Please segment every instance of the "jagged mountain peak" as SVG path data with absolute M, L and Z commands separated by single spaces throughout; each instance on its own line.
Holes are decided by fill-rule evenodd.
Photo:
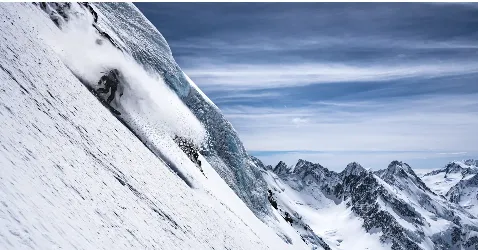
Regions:
M 366 169 L 362 167 L 359 163 L 355 162 L 352 162 L 347 165 L 347 166 L 340 174 L 343 176 L 354 175 L 358 175 L 363 172 L 368 172 Z
M 273 172 L 277 174 L 278 175 L 284 175 L 290 173 L 290 168 L 285 162 L 281 161 L 273 168 Z
M 295 166 L 290 170 L 295 173 L 299 173 L 304 171 L 304 169 L 308 169 L 308 170 L 316 168 L 319 169 L 323 170 L 326 168 L 324 167 L 318 163 L 313 163 L 309 161 L 301 159 L 299 159 Z
M 442 168 L 435 170 L 431 171 L 423 176 L 431 176 L 436 175 L 441 173 L 445 173 L 445 177 L 449 174 L 457 173 L 461 173 L 464 177 L 468 174 L 476 174 L 478 171 L 478 160 L 469 159 L 468 160 L 460 161 L 456 161 L 450 162 Z
M 399 187 L 400 189 L 404 189 L 412 183 L 418 188 L 424 191 L 431 192 L 429 193 L 436 194 L 431 190 L 430 190 L 424 182 L 418 177 L 413 169 L 408 164 L 401 161 L 394 160 L 388 165 L 387 169 L 376 171 L 375 174 L 381 178 L 381 179 L 390 184 Z
M 452 173 L 458 173 L 462 171 L 463 171 L 464 168 L 462 166 L 455 162 L 451 162 L 445 166 L 445 171 L 447 174 Z
M 303 159 L 299 159 L 296 165 L 296 166 L 300 165 L 309 164 L 315 164 L 311 162 Z
M 272 168 L 274 173 L 278 174 L 279 175 L 289 175 L 293 174 L 298 175 L 302 175 L 306 172 L 314 171 L 315 172 L 319 171 L 320 172 L 328 172 L 330 171 L 318 163 L 313 163 L 309 161 L 301 159 L 299 159 L 297 163 L 294 165 L 287 165 L 285 162 L 281 161 L 274 167 Z
M 326 184 L 332 180 L 334 182 L 338 180 L 338 175 L 336 172 L 328 170 L 328 169 L 317 163 L 313 163 L 305 160 L 299 160 L 297 164 L 294 167 L 292 171 L 293 175 L 304 181 L 308 181 L 309 180 L 314 182 L 320 186 Z
M 304 217 L 307 222 L 309 214 L 301 214 L 304 205 L 319 211 L 326 211 L 338 209 L 342 206 L 351 210 L 353 214 L 363 220 L 362 227 L 369 233 L 381 231 L 380 241 L 390 243 L 392 249 L 421 249 L 458 249 L 462 246 L 476 246 L 472 234 L 476 231 L 470 227 L 476 224 L 474 217 L 431 191 L 408 164 L 401 161 L 392 161 L 387 168 L 374 172 L 365 169 L 357 162 L 349 163 L 345 169 L 339 173 L 329 170 L 319 164 L 300 159 L 295 166 L 288 166 L 284 163 L 278 164 L 276 170 L 283 169 L 288 173 L 277 177 L 282 181 L 278 183 L 276 177 L 270 177 L 270 184 L 274 186 L 281 182 L 280 187 L 274 189 L 282 192 L 278 197 L 278 203 L 287 204 L 288 211 L 293 213 L 296 218 Z M 467 194 L 474 195 L 474 189 L 467 188 Z M 456 194 L 463 196 L 461 188 Z M 464 203 L 457 199 L 456 203 Z M 332 238 L 326 236 L 326 241 Z M 423 246 L 428 243 L 430 247 Z M 293 209 L 297 205 L 297 210 Z M 442 230 L 438 228 L 444 226 Z
M 448 174 L 453 173 L 459 173 L 463 171 L 464 169 L 461 165 L 456 162 L 451 162 L 439 169 L 431 171 L 423 176 L 431 176 L 436 175 L 442 173 L 444 173 L 446 178 L 447 173 Z
M 414 171 L 413 170 L 408 164 L 401 161 L 394 160 L 388 165 L 387 170 L 387 171 L 393 173 L 400 174 L 402 170 L 406 173 L 410 174 L 413 173 L 414 175 Z
M 473 166 L 478 167 L 478 160 L 470 159 L 466 159 L 468 160 L 464 160 L 463 163 L 468 166 Z

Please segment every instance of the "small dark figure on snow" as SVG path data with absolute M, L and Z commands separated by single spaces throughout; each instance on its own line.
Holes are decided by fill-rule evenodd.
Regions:
M 187 155 L 190 160 L 198 166 L 201 171 L 202 173 L 203 171 L 201 167 L 201 162 L 199 159 L 199 149 L 194 145 L 192 141 L 185 138 L 179 136 L 175 136 L 174 140 L 178 145 L 181 149 Z
M 99 88 L 97 91 L 100 93 L 107 93 L 111 90 L 110 94 L 107 100 L 107 103 L 111 103 L 115 96 L 118 86 L 120 75 L 119 71 L 116 69 L 114 69 L 110 71 L 109 70 L 108 74 L 102 76 L 98 83 L 98 85 L 104 84 L 104 88 Z

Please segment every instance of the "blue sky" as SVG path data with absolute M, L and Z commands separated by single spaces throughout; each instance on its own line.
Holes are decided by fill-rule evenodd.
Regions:
M 450 160 L 478 157 L 478 4 L 358 3 L 134 3 L 166 38 L 179 65 L 225 114 L 238 132 L 248 151 L 268 164 L 276 164 L 280 159 L 291 165 L 301 158 L 319 163 L 331 169 L 342 170 L 350 161 L 357 161 L 367 168 L 385 168 L 391 160 L 402 160 L 417 168 L 440 168 Z

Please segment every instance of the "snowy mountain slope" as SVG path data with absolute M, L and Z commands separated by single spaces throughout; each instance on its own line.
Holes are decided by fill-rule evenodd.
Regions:
M 465 179 L 465 178 L 461 180 L 447 192 L 446 197 L 452 202 L 458 204 L 466 209 L 471 213 L 478 216 L 478 175 L 474 175 L 473 177 Z
M 292 217 L 292 224 L 298 227 L 302 225 L 314 234 L 321 237 L 325 244 L 331 249 L 387 249 L 382 247 L 377 235 L 368 235 L 362 227 L 363 222 L 356 216 L 343 204 L 336 205 L 335 201 L 327 197 L 321 192 L 320 188 L 312 183 L 299 187 L 294 185 L 301 182 L 296 179 L 285 180 L 280 177 L 273 171 L 264 171 L 263 173 L 265 178 L 268 183 L 274 199 L 277 203 L 277 209 L 285 218 L 285 211 Z M 301 233 L 307 236 L 307 231 Z
M 162 36 L 154 27 L 134 6 L 120 3 L 99 3 L 94 5 L 105 17 L 98 20 L 99 26 L 106 31 L 111 30 L 124 45 L 126 51 L 130 52 L 134 59 L 161 75 L 166 83 L 181 99 L 203 125 L 207 132 L 207 142 L 202 145 L 202 153 L 220 175 L 236 193 L 258 217 L 266 221 L 272 213 L 267 201 L 267 193 L 266 184 L 261 177 L 260 172 L 252 162 L 233 127 L 225 118 L 220 111 L 181 70 L 174 60 L 168 45 Z M 139 28 L 143 32 L 137 32 Z
M 4 4 L 0 5 L 0 80 L 0 114 L 2 122 L 0 132 L 0 226 L 0 249 L 49 248 L 114 249 L 148 248 L 167 249 L 308 249 L 301 239 L 285 227 L 282 231 L 292 240 L 287 244 L 277 236 L 275 231 L 264 225 L 219 177 L 207 160 L 202 156 L 204 175 L 188 158 L 170 137 L 178 133 L 200 143 L 207 135 L 202 125 L 176 95 L 165 86 L 160 77 L 138 64 L 93 30 L 84 21 L 94 21 L 94 16 L 87 15 L 86 8 L 72 4 L 72 14 L 65 25 L 59 15 L 65 14 L 46 6 L 42 11 L 41 6 L 32 4 Z M 94 84 L 101 75 L 101 69 L 119 67 L 127 80 L 124 96 L 115 104 L 128 124 L 131 131 L 112 115 L 80 82 Z M 131 50 L 123 40 L 115 40 L 119 48 L 125 51 Z M 113 11 L 107 14 L 130 20 L 135 19 Z M 169 163 L 175 164 L 182 173 L 175 174 Z M 122 9 L 135 9 L 130 5 L 119 5 Z M 99 21 L 106 12 L 98 11 Z M 109 33 L 111 37 L 117 38 L 117 33 Z M 186 179 L 194 184 L 192 189 Z
M 477 209 L 478 200 L 477 196 L 478 192 L 477 184 L 478 163 L 476 160 L 468 159 L 469 160 L 451 162 L 444 167 L 430 172 L 423 175 L 422 179 L 437 193 L 445 197 L 450 201 L 459 205 L 464 208 L 472 214 L 478 217 L 478 207 Z
M 478 220 L 462 208 L 447 201 L 444 197 L 435 195 L 407 164 L 395 160 L 387 168 L 373 173 L 366 170 L 357 163 L 350 163 L 342 173 L 335 173 L 318 164 L 300 160 L 294 167 L 280 163 L 270 170 L 265 166 L 263 171 L 279 211 L 287 211 L 293 217 L 309 225 L 313 231 L 322 236 L 331 249 L 365 249 L 473 249 L 478 246 Z
M 474 160 L 468 160 L 464 161 L 458 161 L 452 162 L 448 164 L 444 167 L 440 169 L 435 170 L 425 173 L 421 178 L 434 192 L 441 195 L 445 195 L 449 191 L 451 187 L 455 186 L 459 181 L 469 179 L 478 173 L 478 168 Z
M 465 246 L 470 243 L 469 239 L 477 233 L 476 225 L 478 222 L 474 216 L 466 212 L 460 207 L 448 202 L 444 197 L 437 195 L 427 187 L 423 181 L 417 176 L 409 165 L 405 163 L 393 161 L 385 171 L 378 171 L 377 175 L 390 186 L 384 185 L 388 190 L 395 192 L 398 197 L 409 205 L 418 215 L 422 217 L 424 223 L 415 231 L 430 238 L 432 242 L 427 242 L 425 238 L 423 245 L 428 244 L 430 248 L 434 245 L 440 245 L 447 248 L 457 248 L 461 245 Z M 449 233 L 452 239 L 448 243 L 442 236 Z M 468 236 L 461 239 L 453 235 L 458 233 Z

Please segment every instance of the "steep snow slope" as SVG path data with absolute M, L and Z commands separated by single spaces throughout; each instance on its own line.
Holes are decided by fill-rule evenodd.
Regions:
M 0 249 L 49 248 L 110 249 L 152 248 L 169 249 L 307 249 L 306 245 L 292 234 L 290 245 L 283 242 L 274 231 L 264 225 L 217 175 L 203 157 L 205 176 L 170 139 L 171 134 L 178 133 L 200 141 L 203 133 L 202 126 L 176 96 L 175 92 L 169 91 L 159 77 L 146 70 L 128 57 L 116 54 L 108 41 L 103 41 L 101 49 L 72 51 L 71 47 L 78 49 L 94 48 L 92 36 L 97 35 L 80 22 L 68 21 L 82 33 L 75 33 L 66 25 L 60 30 L 51 19 L 56 17 L 53 11 L 49 16 L 37 6 L 30 4 L 0 4 L 0 80 L 0 118 L 2 120 L 0 134 Z M 124 118 L 137 127 L 132 127 L 144 142 L 144 136 L 158 135 L 150 140 L 167 159 L 161 158 L 154 149 L 150 150 L 100 103 L 76 77 L 82 77 L 93 84 L 100 75 L 97 67 L 119 67 L 131 84 L 118 104 Z M 195 184 L 193 189 L 183 178 L 172 171 L 168 161 L 176 164 L 187 178 Z M 83 9 L 74 7 L 73 11 L 78 11 L 79 18 L 93 18 L 83 14 Z M 124 18 L 128 16 L 113 11 L 109 14 Z M 159 95 L 155 96 L 144 95 L 146 90 Z M 118 42 L 120 47 L 127 51 L 127 45 Z M 131 5 L 118 5 L 123 8 L 134 9 Z M 159 97 L 167 101 L 160 103 L 155 101 Z M 144 114 L 150 115 L 150 119 L 142 120 Z M 65 44 L 76 40 L 77 44 Z M 167 112 L 166 108 L 172 108 L 172 112 Z M 166 107 L 156 107 L 159 103 Z M 98 35 L 96 39 L 105 40 Z
M 251 160 L 232 125 L 227 121 L 220 111 L 197 87 L 181 70 L 174 60 L 168 45 L 162 36 L 146 18 L 132 5 L 121 3 L 97 3 L 92 6 L 99 11 L 98 25 L 104 30 L 110 31 L 117 36 L 125 51 L 132 55 L 135 60 L 151 70 L 160 74 L 166 83 L 181 99 L 203 125 L 207 132 L 206 142 L 202 146 L 201 152 L 212 166 L 234 191 L 258 217 L 265 221 L 273 217 L 272 212 L 267 201 L 267 191 L 266 184 L 262 178 L 260 172 Z

